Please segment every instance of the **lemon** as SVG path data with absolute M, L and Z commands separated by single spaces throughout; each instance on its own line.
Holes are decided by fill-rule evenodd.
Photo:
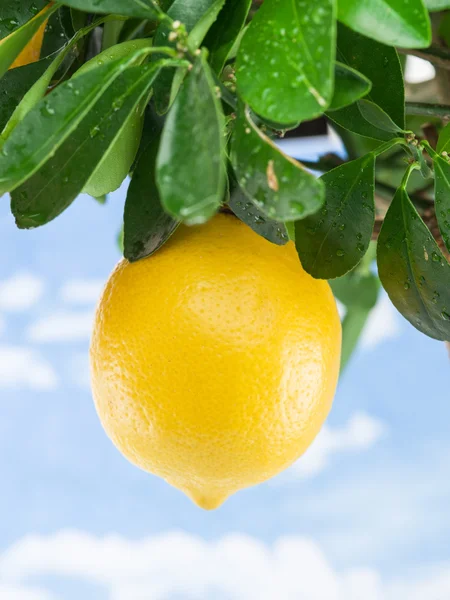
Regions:
M 97 311 L 91 349 L 92 386 L 96 407 L 104 428 L 118 449 L 134 464 L 161 477 L 188 495 L 200 507 L 213 510 L 238 490 L 263 482 L 286 468 L 306 450 L 319 431 L 330 410 L 337 382 L 340 358 L 341 328 L 336 306 L 328 282 L 313 279 L 302 268 L 292 241 L 282 248 L 263 239 L 232 215 L 220 214 L 205 225 L 189 228 L 182 225 L 158 253 L 137 263 L 120 262 L 107 283 Z

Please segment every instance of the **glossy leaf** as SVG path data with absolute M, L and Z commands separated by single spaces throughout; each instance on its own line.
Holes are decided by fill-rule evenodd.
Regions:
M 412 204 L 405 189 L 399 188 L 387 213 L 378 239 L 378 268 L 380 279 L 391 300 L 401 314 L 419 330 L 431 337 L 440 340 L 450 340 L 450 266 L 442 254 L 438 246 Z
M 32 84 L 40 78 L 51 62 L 47 58 L 43 60 L 10 70 L 2 78 L 0 84 L 0 131 L 2 131 L 19 103 L 20 103 Z
M 144 50 L 142 50 L 122 59 L 99 67 L 71 81 L 65 82 L 44 98 L 27 114 L 14 130 L 1 149 L 2 159 L 0 163 L 0 197 L 4 192 L 12 191 L 37 171 L 62 144 L 86 115 L 98 99 L 112 83 Z
M 51 14 L 57 10 L 56 5 L 41 12 L 16 30 L 6 38 L 0 41 L 0 78 L 4 75 L 11 65 L 34 35 L 36 34 L 40 27 Z
M 216 21 L 209 31 L 205 39 L 204 44 L 209 50 L 209 61 L 212 68 L 216 73 L 220 73 L 245 22 L 253 0 L 227 0 Z
M 370 124 L 384 131 L 395 134 L 404 133 L 404 130 L 397 126 L 383 109 L 369 100 L 363 99 L 358 102 L 358 107 L 361 114 Z
M 106 14 L 110 13 L 145 19 L 156 19 L 163 13 L 156 1 L 152 0 L 64 0 L 64 4 L 73 8 L 88 12 L 101 13 Z
M 102 96 L 73 133 L 64 143 L 54 157 L 50 158 L 34 175 L 12 193 L 12 210 L 19 228 L 30 228 L 44 225 L 56 217 L 71 204 L 84 187 L 107 151 L 132 117 L 141 99 L 147 94 L 158 70 L 157 66 L 153 64 L 129 69 L 119 76 L 116 80 Z
M 442 130 L 439 135 L 438 142 L 436 147 L 436 151 L 440 154 L 444 152 L 450 153 L 450 121 Z
M 204 54 L 201 54 L 197 59 L 192 70 L 186 78 L 168 115 L 163 131 L 157 163 L 157 181 L 162 203 L 166 210 L 176 218 L 191 224 L 206 222 L 216 212 L 222 200 L 225 182 L 224 169 L 224 135 L 223 130 L 224 120 L 221 105 L 214 88 L 214 82 Z
M 205 8 L 201 18 L 199 19 L 190 32 L 188 38 L 188 45 L 191 50 L 194 51 L 199 48 L 206 35 L 216 20 L 220 12 L 224 5 L 225 0 L 214 0 L 212 3 L 208 1 L 208 8 Z M 197 0 L 197 4 L 200 2 Z
M 435 181 L 435 209 L 439 227 L 442 237 L 447 248 L 450 253 L 450 165 L 447 160 L 439 156 L 435 156 L 433 160 Z
M 298 162 L 287 156 L 265 135 L 257 128 L 250 115 L 249 109 L 241 108 L 236 123 L 232 146 L 232 163 L 239 184 L 246 194 L 268 217 L 281 221 L 292 221 L 303 218 L 317 211 L 323 205 L 324 191 L 322 182 L 310 173 Z
M 45 7 L 49 0 L 32 0 L 8 1 L 2 0 L 0 7 L 0 39 L 4 38 L 23 25 L 35 16 Z
M 279 123 L 288 123 L 310 119 L 322 113 L 332 100 L 333 91 L 335 48 L 335 2 L 331 0 L 293 0 L 286 2 L 279 0 L 265 0 L 253 19 L 241 42 L 237 57 L 236 66 L 237 86 L 241 96 L 251 107 L 254 111 L 263 117 Z
M 323 175 L 321 179 L 325 185 L 326 197 L 322 210 L 316 214 L 296 223 L 296 245 L 304 269 L 315 278 L 330 279 L 342 276 L 358 264 L 366 252 L 370 242 L 374 224 L 375 211 L 374 202 L 374 180 L 375 158 L 371 153 L 356 160 L 344 164 Z
M 239 219 L 245 223 L 259 235 L 271 242 L 277 245 L 285 245 L 289 240 L 289 236 L 285 224 L 269 218 L 250 200 L 240 188 L 236 185 L 232 190 L 228 205 L 233 212 Z
M 404 88 L 402 71 L 397 52 L 394 48 L 386 46 L 368 38 L 360 35 L 341 25 L 338 29 L 338 60 L 355 69 L 370 79 L 372 83 L 372 88 L 366 98 L 379 106 L 392 120 L 398 126 L 403 129 L 405 125 L 405 111 Z M 364 136 L 385 141 L 391 139 L 392 134 L 374 126 L 366 120 L 359 110 L 359 105 L 356 103 L 340 110 L 331 112 L 328 116 L 339 125 L 344 128 Z
M 350 28 L 368 37 L 388 45 L 415 48 L 427 47 L 431 42 L 431 29 L 428 14 L 421 0 L 372 0 L 368 1 L 356 0 L 339 0 L 338 7 L 338 18 Z
M 371 81 L 361 73 L 354 69 L 340 62 L 336 62 L 335 67 L 335 86 L 332 100 L 328 109 L 330 111 L 340 109 L 353 103 L 368 94 L 372 86 Z
M 146 148 L 140 158 L 135 170 L 129 187 L 125 206 L 124 221 L 124 255 L 131 263 L 154 253 L 166 242 L 179 225 L 178 221 L 164 211 L 162 206 L 156 181 L 155 167 L 157 154 L 159 146 L 159 138 L 155 138 Z

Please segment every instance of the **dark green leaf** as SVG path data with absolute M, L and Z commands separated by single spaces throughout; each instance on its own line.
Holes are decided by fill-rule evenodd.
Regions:
M 450 252 L 450 165 L 447 160 L 439 156 L 435 156 L 433 160 L 435 179 L 435 209 L 440 231 L 446 247 Z
M 102 13 L 106 14 L 110 13 L 145 19 L 156 19 L 161 15 L 162 11 L 154 0 L 64 0 L 64 4 L 73 8 L 87 12 Z
M 383 223 L 378 242 L 378 269 L 381 281 L 393 303 L 403 316 L 419 330 L 431 337 L 440 340 L 450 340 L 450 267 L 432 236 L 411 202 L 405 189 L 400 188 L 394 198 Z
M 36 105 L 15 128 L 1 149 L 2 159 L 0 163 L 0 195 L 13 190 L 35 173 L 60 146 L 77 126 L 99 98 L 119 75 L 145 50 L 142 50 L 120 60 L 103 65 L 59 86 Z
M 35 35 L 43 23 L 52 13 L 56 11 L 57 7 L 53 6 L 40 13 L 17 29 L 0 43 L 0 78 L 5 74 L 11 65 L 34 35 Z
M 403 77 L 400 62 L 396 50 L 360 35 L 341 25 L 338 29 L 338 59 L 342 62 L 360 72 L 372 81 L 372 88 L 366 98 L 379 106 L 400 128 L 404 128 L 405 123 L 404 88 Z M 362 116 L 357 103 L 334 112 L 328 116 L 334 121 L 344 128 L 364 136 L 382 140 L 391 139 L 392 134 L 373 126 Z
M 165 212 L 161 204 L 159 193 L 156 183 L 155 168 L 156 159 L 160 140 L 156 137 L 147 147 L 141 156 L 134 173 L 129 188 L 126 200 L 124 218 L 124 255 L 131 263 L 138 260 L 151 255 L 161 247 L 178 227 L 179 222 Z
M 197 58 L 192 70 L 185 80 L 167 118 L 163 131 L 157 163 L 157 181 L 163 206 L 173 216 L 190 224 L 202 223 L 209 219 L 217 210 L 222 200 L 225 185 L 224 166 L 224 120 L 221 105 L 215 91 L 212 75 L 203 53 Z
M 369 100 L 363 99 L 358 102 L 359 110 L 363 117 L 372 125 L 384 131 L 395 134 L 404 133 L 404 130 L 397 126 L 383 109 Z
M 371 153 L 358 159 L 339 166 L 321 177 L 326 189 L 326 198 L 322 210 L 318 213 L 296 223 L 296 245 L 304 269 L 314 277 L 324 279 L 331 279 L 342 276 L 358 264 L 366 252 L 370 242 L 374 224 L 375 211 L 374 206 L 374 180 L 375 158 Z
M 0 131 L 2 131 L 12 114 L 30 87 L 44 72 L 50 64 L 50 59 L 46 59 L 21 67 L 10 70 L 6 73 L 0 81 Z
M 273 142 L 258 129 L 251 118 L 249 109 L 241 107 L 239 111 L 232 143 L 232 162 L 239 184 L 246 194 L 268 217 L 281 221 L 291 221 L 303 218 L 315 212 L 323 205 L 324 191 L 322 182 L 310 173 L 298 162 L 282 153 Z
M 204 44 L 209 50 L 209 59 L 211 67 L 216 73 L 220 73 L 241 30 L 244 25 L 253 0 L 226 0 L 225 5 L 219 15 L 217 20 L 210 30 L 205 39 Z
M 368 94 L 371 88 L 371 81 L 366 77 L 354 69 L 340 62 L 336 62 L 335 67 L 335 86 L 332 100 L 328 110 L 330 111 L 340 109 L 353 103 Z
M 175 21 L 180 21 L 183 25 L 188 33 L 191 33 L 198 24 L 199 28 L 195 34 L 195 40 L 191 40 L 191 43 L 195 42 L 198 47 L 206 34 L 209 28 L 214 21 L 220 9 L 223 4 L 224 0 L 175 0 L 168 11 L 168 15 Z M 172 95 L 172 87 L 174 80 L 174 70 L 165 69 L 160 74 L 154 86 L 154 100 L 157 111 L 161 114 L 166 113 L 178 90 L 185 72 L 184 68 L 178 80 L 177 87 Z M 161 23 L 156 32 L 154 40 L 154 46 L 176 46 L 178 40 L 170 41 L 169 36 L 172 31 L 172 26 L 168 23 Z
M 436 151 L 440 154 L 444 152 L 450 153 L 450 121 L 440 133 L 436 149 Z
M 66 7 L 62 7 L 51 16 L 46 27 L 41 50 L 41 57 L 46 57 L 58 51 L 71 39 L 75 32 L 73 28 L 70 9 Z
M 334 10 L 335 2 L 331 0 L 291 0 L 287 2 L 280 0 L 265 0 L 253 19 L 241 42 L 236 61 L 236 70 L 238 90 L 242 98 L 261 116 L 279 123 L 287 123 L 310 119 L 322 113 L 331 101 L 333 93 L 335 46 L 335 29 Z
M 47 0 L 2 0 L 0 8 L 0 39 L 4 38 L 24 24 L 39 13 L 49 1 Z
M 285 245 L 289 240 L 289 236 L 285 224 L 271 219 L 264 214 L 259 209 L 245 194 L 242 189 L 236 185 L 232 191 L 228 204 L 233 213 L 242 221 L 251 227 L 258 234 L 274 244 L 281 245 Z
M 359 0 L 339 0 L 338 18 L 349 27 L 362 34 L 385 44 L 410 48 L 420 48 L 429 46 L 431 39 L 431 29 L 428 14 L 421 0 L 370 0 L 370 2 L 363 2 Z
M 214 0 L 207 3 L 209 4 L 207 9 L 206 6 L 202 16 L 194 26 L 188 36 L 188 45 L 192 52 L 198 49 L 213 24 L 216 20 L 226 0 Z M 200 2 L 197 0 L 197 4 Z
M 157 65 L 150 64 L 139 67 L 133 67 L 122 73 L 102 96 L 73 133 L 64 143 L 56 154 L 46 162 L 38 172 L 12 193 L 12 210 L 19 228 L 30 228 L 43 225 L 55 218 L 72 203 L 88 181 L 110 146 L 120 134 L 135 111 L 142 98 L 147 94 L 157 72 Z

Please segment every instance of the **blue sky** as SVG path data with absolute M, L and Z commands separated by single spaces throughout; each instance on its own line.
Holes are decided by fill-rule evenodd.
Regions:
M 0 236 L 4 253 L 0 266 L 0 478 L 0 600 L 144 600 L 203 599 L 394 600 L 447 600 L 450 596 L 450 483 L 449 470 L 450 446 L 449 359 L 445 346 L 416 332 L 383 297 L 355 356 L 340 383 L 332 414 L 317 441 L 300 462 L 271 482 L 237 494 L 215 513 L 202 512 L 177 490 L 128 464 L 107 439 L 97 419 L 89 390 L 87 354 L 93 311 L 101 287 L 120 256 L 115 242 L 121 223 L 125 190 L 119 190 L 104 207 L 83 195 L 56 221 L 39 230 L 21 232 L 16 229 L 5 198 L 0 208 Z M 320 149 L 311 144 L 307 148 L 309 156 Z

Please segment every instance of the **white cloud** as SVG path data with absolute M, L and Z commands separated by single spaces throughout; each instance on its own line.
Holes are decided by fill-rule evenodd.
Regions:
M 412 56 L 408 56 L 406 60 L 405 79 L 408 83 L 420 83 L 434 79 L 436 73 L 435 69 L 431 63 L 418 57 Z
M 77 341 L 89 339 L 91 334 L 94 316 L 93 311 L 76 312 L 68 311 L 61 312 L 41 318 L 31 325 L 28 330 L 28 337 L 31 341 L 44 343 L 49 342 L 58 342 Z
M 76 279 L 67 281 L 61 289 L 61 297 L 64 302 L 75 304 L 96 304 L 99 298 L 105 283 L 104 281 L 95 279 Z
M 372 311 L 369 317 L 361 337 L 361 347 L 364 349 L 371 349 L 383 342 L 389 339 L 397 338 L 400 334 L 400 316 L 391 302 L 387 295 L 383 293 L 380 298 L 376 306 Z
M 57 387 L 58 379 L 51 365 L 34 350 L 26 347 L 10 346 L 0 346 L 0 388 L 13 389 L 52 390 Z
M 32 274 L 22 273 L 0 282 L 0 310 L 15 312 L 25 311 L 32 307 L 42 296 L 44 289 L 44 285 L 41 279 Z
M 340 572 L 331 565 L 320 546 L 313 539 L 297 536 L 280 537 L 271 547 L 248 535 L 230 534 L 215 542 L 207 542 L 200 538 L 184 533 L 167 533 L 137 541 L 128 540 L 116 535 L 102 538 L 75 531 L 65 531 L 48 536 L 28 536 L 19 541 L 0 557 L 0 576 L 4 582 L 23 590 L 33 577 L 52 576 L 70 578 L 106 588 L 110 600 L 168 600 L 175 595 L 194 600 L 206 600 L 212 597 L 227 600 L 328 600 L 396 600 L 403 598 L 410 600 L 446 600 L 450 595 L 449 566 L 445 565 L 402 580 L 384 581 L 378 572 L 369 568 L 356 568 Z M 13 600 L 47 600 L 46 596 L 18 596 Z
M 340 453 L 358 453 L 367 450 L 377 443 L 384 434 L 386 430 L 385 426 L 381 421 L 362 412 L 358 412 L 353 415 L 343 428 L 331 428 L 325 425 L 307 452 L 286 471 L 273 480 L 273 484 L 281 484 L 296 478 L 307 478 L 317 475 L 327 467 L 331 459 Z
M 2 585 L 0 582 L 0 600 L 57 600 L 50 592 L 41 589 L 22 586 L 8 585 Z

